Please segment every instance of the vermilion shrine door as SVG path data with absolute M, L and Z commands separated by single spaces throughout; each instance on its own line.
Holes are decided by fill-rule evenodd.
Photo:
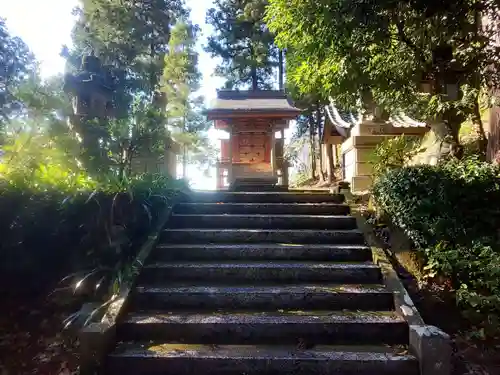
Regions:
M 270 146 L 271 136 L 269 132 L 246 132 L 244 133 L 239 133 L 235 138 L 237 145 L 238 162 L 248 164 L 255 164 L 270 163 Z
M 234 147 L 233 152 L 234 157 L 233 162 L 232 174 L 233 180 L 237 178 L 248 178 L 271 177 L 274 175 L 270 160 L 271 148 L 271 132 L 259 132 L 233 132 L 233 143 Z

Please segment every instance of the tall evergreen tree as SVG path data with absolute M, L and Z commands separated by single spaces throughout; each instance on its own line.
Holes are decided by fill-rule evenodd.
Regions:
M 179 18 L 187 17 L 188 13 L 183 0 L 153 0 L 143 1 L 121 0 L 81 0 L 81 4 L 75 11 L 78 17 L 73 33 L 74 54 L 81 55 L 86 51 L 93 50 L 105 63 L 126 71 L 127 81 L 126 91 L 134 93 L 139 92 L 152 100 L 155 91 L 158 87 L 163 70 L 163 59 L 168 50 L 171 28 Z
M 191 156 L 195 158 L 210 146 L 206 136 L 206 131 L 210 125 L 202 112 L 204 98 L 194 94 L 200 87 L 201 74 L 198 67 L 198 54 L 196 50 L 196 45 L 199 27 L 188 22 L 179 22 L 172 30 L 168 53 L 165 57 L 165 67 L 163 76 L 162 91 L 164 92 L 167 104 L 167 123 L 172 131 L 172 136 L 183 148 L 182 164 L 183 168 L 183 177 L 187 177 L 187 165 Z
M 115 104 L 118 108 L 118 118 L 108 123 L 108 147 L 113 158 L 120 167 L 120 171 L 125 172 L 130 166 L 134 155 L 162 150 L 167 132 L 167 125 L 177 131 L 175 136 L 187 149 L 185 154 L 200 141 L 195 134 L 203 129 L 191 129 L 194 122 L 189 120 L 197 112 L 202 113 L 199 103 L 191 100 L 192 93 L 198 89 L 201 76 L 197 69 L 198 55 L 194 52 L 198 28 L 183 20 L 188 20 L 189 12 L 182 0 L 158 0 L 140 1 L 118 0 L 81 0 L 81 6 L 76 10 L 78 21 L 73 31 L 74 49 L 65 53 L 69 61 L 77 63 L 80 55 L 93 51 L 105 65 L 111 65 L 118 74 L 115 96 Z M 180 132 L 191 134 L 189 142 L 180 136 Z M 187 156 L 183 159 L 187 162 Z
M 22 84 L 27 81 L 29 77 L 35 70 L 36 66 L 34 57 L 23 40 L 10 34 L 4 19 L 0 18 L 0 126 L 5 124 L 10 118 L 10 117 L 23 108 L 23 104 L 18 95 L 17 91 Z
M 212 57 L 218 57 L 223 61 L 216 69 L 216 74 L 227 79 L 226 88 L 250 88 L 254 90 L 272 88 L 274 81 L 275 69 L 279 63 L 279 51 L 274 45 L 274 38 L 263 21 L 267 0 L 215 0 L 215 7 L 210 9 L 207 13 L 207 23 L 213 26 L 215 33 L 209 37 L 206 51 L 210 53 Z

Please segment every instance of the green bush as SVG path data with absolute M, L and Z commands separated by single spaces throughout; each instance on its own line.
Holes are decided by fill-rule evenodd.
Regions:
M 491 237 L 473 241 L 469 246 L 461 245 L 452 246 L 444 242 L 425 250 L 428 258 L 426 269 L 431 276 L 440 274 L 448 276 L 452 281 L 453 285 L 457 292 L 456 296 L 458 304 L 465 309 L 466 315 L 476 323 L 498 329 L 498 317 L 500 313 L 500 247 L 496 244 L 491 242 Z M 485 313 L 488 319 L 484 318 Z
M 472 320 L 498 328 L 497 319 L 500 314 L 500 248 L 498 235 L 500 226 L 500 167 L 480 161 L 475 157 L 460 161 L 452 160 L 437 166 L 413 166 L 390 170 L 378 178 L 373 188 L 373 195 L 377 205 L 392 222 L 404 230 L 409 237 L 424 252 L 426 264 L 425 270 L 430 277 L 443 276 L 450 280 L 452 286 L 456 291 L 457 302 Z
M 403 229 L 416 244 L 423 248 L 435 245 L 443 241 L 453 244 L 469 244 L 473 239 L 496 236 L 500 221 L 500 167 L 473 159 L 468 159 L 463 161 L 452 161 L 436 166 L 413 166 L 390 170 L 376 181 L 373 187 L 373 195 L 378 207 L 384 211 L 396 225 Z
M 404 166 L 419 152 L 420 137 L 400 135 L 396 137 L 387 139 L 376 146 L 376 147 L 371 156 L 370 162 L 372 166 L 373 170 L 372 176 L 374 180 L 388 171 L 395 168 L 400 168 Z
M 137 251 L 159 216 L 176 195 L 189 188 L 185 183 L 163 175 L 140 175 L 118 181 L 114 176 L 103 176 L 99 182 L 92 178 L 79 168 L 77 163 L 43 137 L 18 137 L 16 141 L 6 147 L 0 166 L 0 271 L 3 286 L 15 293 L 22 291 L 45 291 L 65 275 L 75 272 L 75 277 L 66 280 L 71 283 L 85 278 L 86 283 L 102 286 L 102 293 L 107 295 L 104 278 L 111 282 L 136 255 Z M 79 289 L 84 290 L 79 282 Z

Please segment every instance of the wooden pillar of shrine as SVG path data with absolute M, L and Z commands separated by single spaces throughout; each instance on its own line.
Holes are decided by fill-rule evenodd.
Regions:
M 227 169 L 228 167 L 228 183 L 231 184 L 233 180 L 233 165 L 234 161 L 233 152 L 234 130 L 232 124 L 229 127 L 229 136 L 228 155 L 229 163 Z
M 289 185 L 288 170 L 288 164 L 284 157 L 284 150 L 285 140 L 284 129 L 281 129 L 281 137 L 283 144 L 283 155 L 281 155 L 282 161 L 282 185 L 287 186 Z
M 277 172 L 276 153 L 276 144 L 275 133 L 275 129 L 271 129 L 271 164 L 273 175 L 276 176 Z

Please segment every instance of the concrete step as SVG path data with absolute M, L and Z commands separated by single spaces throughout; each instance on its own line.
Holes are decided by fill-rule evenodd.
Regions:
M 372 261 L 372 256 L 371 249 L 367 246 L 360 245 L 316 244 L 308 244 L 304 245 L 296 244 L 252 244 L 245 243 L 241 244 L 189 244 L 185 245 L 177 244 L 160 244 L 152 253 L 148 260 L 149 262 L 160 261 L 203 260 L 300 260 L 331 261 L 344 262 L 349 261 L 353 262 L 358 261 Z
M 318 346 L 311 349 L 300 350 L 295 347 L 277 346 L 211 346 L 170 343 L 157 344 L 141 343 L 129 344 L 125 343 L 117 347 L 116 351 L 108 357 L 106 375 L 134 375 L 138 374 L 157 375 L 191 375 L 195 374 L 214 375 L 307 375 L 315 374 L 330 375 L 418 375 L 418 364 L 414 357 L 403 353 L 401 349 L 369 346 L 355 347 Z
M 302 203 L 294 204 L 272 203 L 227 203 L 223 204 L 211 203 L 181 203 L 174 206 L 174 213 L 187 214 L 263 214 L 286 215 L 290 214 L 303 215 L 346 215 L 350 213 L 350 208 L 347 204 L 325 203 Z
M 162 232 L 160 243 L 181 244 L 204 243 L 280 243 L 313 244 L 364 244 L 365 240 L 362 232 L 358 230 L 318 230 L 304 229 L 300 230 L 266 229 L 209 229 L 183 228 L 181 229 L 167 229 Z
M 171 217 L 170 227 L 179 228 L 225 228 L 272 229 L 357 229 L 356 218 L 349 216 L 302 215 L 246 215 L 224 214 L 218 215 L 176 214 Z
M 350 263 L 290 261 L 258 262 L 254 261 L 240 262 L 229 262 L 215 261 L 213 262 L 160 263 L 146 265 L 138 278 L 140 283 L 162 283 L 166 281 L 200 281 L 205 282 L 209 279 L 213 282 L 221 280 L 228 283 L 289 282 L 293 283 L 304 282 L 327 282 L 373 284 L 381 283 L 381 272 L 379 267 L 369 262 L 365 263 Z
M 357 344 L 369 345 L 376 344 L 408 344 L 409 329 L 406 321 L 393 312 L 363 312 L 301 311 L 228 313 L 224 312 L 208 312 L 204 314 L 187 312 L 131 314 L 117 326 L 117 336 L 119 341 L 174 340 L 191 343 L 229 345 L 246 344 L 298 344 L 302 342 L 310 345 L 319 344 L 330 344 L 334 345 Z
M 241 192 L 288 192 L 288 186 L 274 185 L 260 185 L 247 184 L 238 186 L 231 187 L 230 186 L 229 191 Z
M 189 195 L 190 202 L 195 203 L 216 203 L 220 202 L 227 203 L 344 203 L 345 197 L 339 194 L 319 193 L 263 192 L 195 192 Z
M 349 285 L 325 284 L 284 285 L 280 284 L 254 285 L 242 285 L 238 286 L 213 284 L 204 286 L 176 285 L 169 284 L 168 287 L 139 286 L 133 291 L 130 302 L 130 309 L 135 310 L 163 310 L 175 308 L 187 310 L 191 309 L 208 310 L 228 309 L 256 311 L 261 310 L 300 309 L 305 307 L 316 310 L 394 310 L 393 294 L 381 285 Z

